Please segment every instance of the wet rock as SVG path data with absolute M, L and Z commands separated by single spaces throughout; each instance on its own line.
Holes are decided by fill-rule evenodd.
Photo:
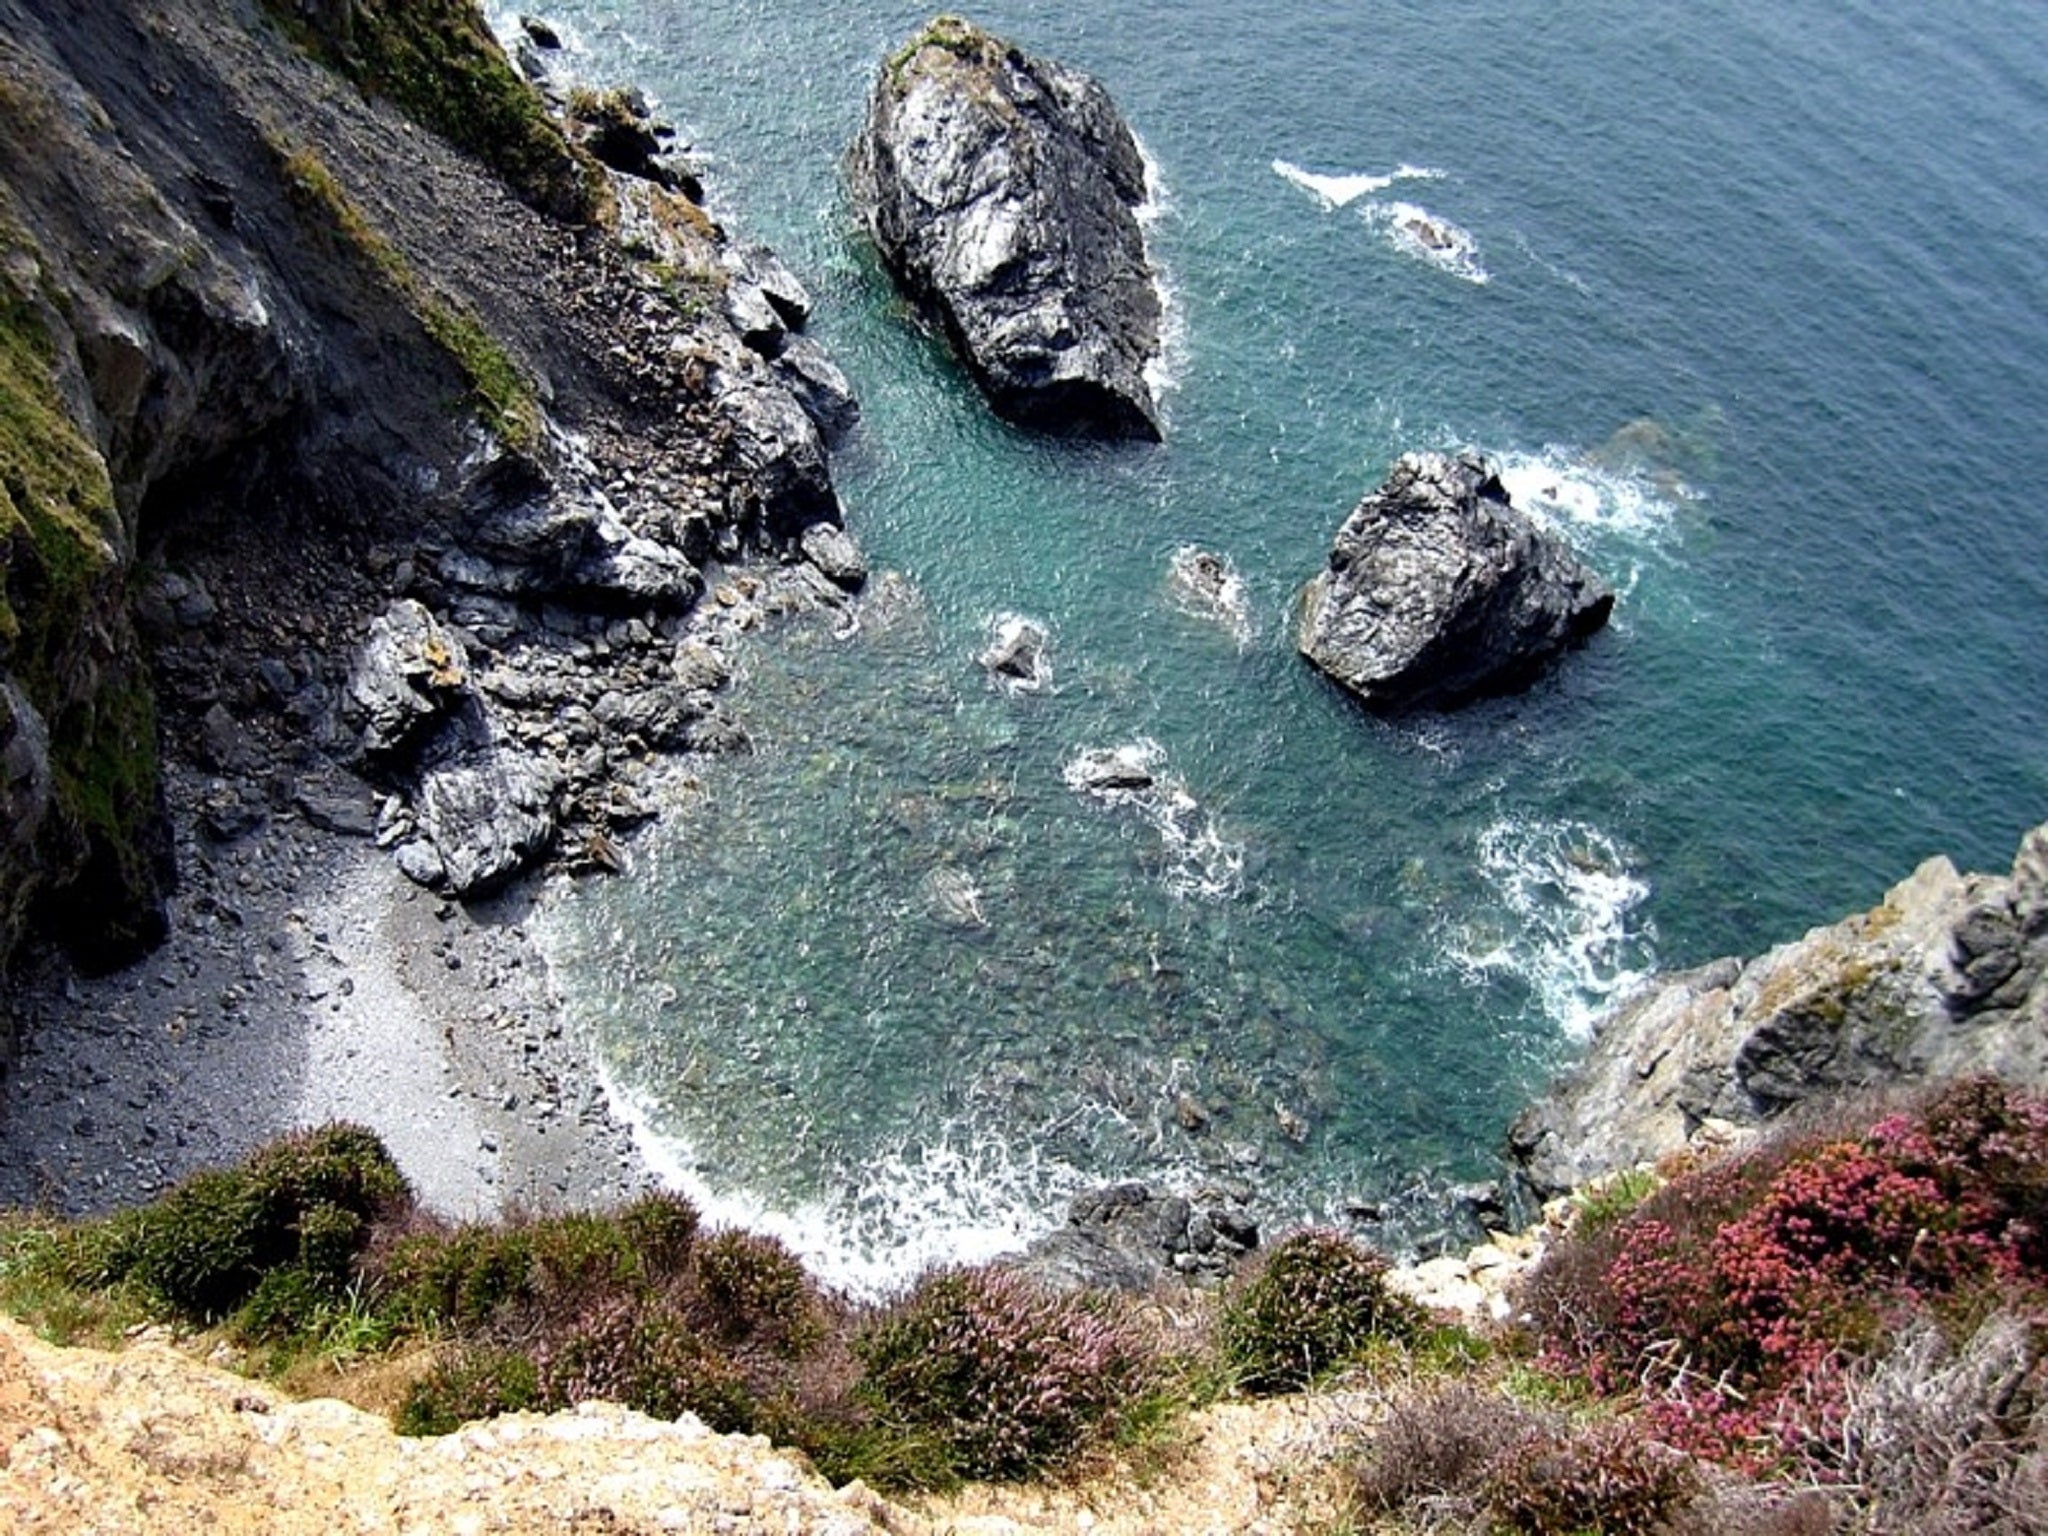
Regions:
M 859 423 L 860 413 L 858 402 L 846 377 L 817 342 L 801 335 L 788 337 L 774 359 L 775 374 L 814 422 L 827 444 L 836 444 Z
M 1297 640 L 1301 653 L 1375 710 L 1452 706 L 1472 697 L 1524 687 L 1551 657 L 1604 626 L 1614 603 L 1611 588 L 1514 508 L 1492 468 L 1478 457 L 1422 453 L 1404 455 L 1383 485 L 1362 501 L 1337 533 L 1326 569 L 1307 584 Z
M 1035 692 L 1045 688 L 1051 677 L 1048 632 L 1038 621 L 1007 614 L 994 622 L 990 644 L 979 653 L 976 659 L 998 685 L 1011 692 Z
M 1070 1205 L 1067 1224 L 1033 1244 L 1014 1265 L 1042 1283 L 1061 1290 L 1101 1288 L 1140 1292 L 1150 1290 L 1171 1274 L 1195 1283 L 1219 1284 L 1260 1241 L 1256 1222 L 1215 1190 L 1198 1191 L 1191 1199 L 1135 1182 L 1102 1187 L 1077 1196 Z
M 745 344 L 768 358 L 778 357 L 807 320 L 811 307 L 810 295 L 802 283 L 772 251 L 761 245 L 734 243 L 720 253 L 720 264 L 726 275 L 723 293 L 723 310 Z
M 1070 786 L 1090 793 L 1141 791 L 1151 788 L 1157 781 L 1157 754 L 1146 742 L 1084 751 L 1068 764 L 1065 775 Z
M 842 527 L 822 522 L 813 524 L 803 530 L 798 543 L 801 552 L 821 573 L 837 585 L 849 589 L 857 589 L 867 580 L 868 570 L 865 559 L 851 536 Z
M 1162 307 L 1136 215 L 1146 196 L 1144 164 L 1135 140 L 1100 84 L 1082 73 L 1026 53 L 958 18 L 940 17 L 882 68 L 872 88 L 866 123 L 850 154 L 849 171 L 858 212 L 900 287 L 956 345 L 997 412 L 1026 426 L 1061 434 L 1158 440 L 1161 423 L 1144 371 L 1159 353 Z
M 814 522 L 843 522 L 829 475 L 824 445 L 817 426 L 789 390 L 777 383 L 756 358 L 750 372 L 720 368 L 712 379 L 716 404 L 729 427 L 734 457 L 754 487 L 764 531 L 773 539 L 788 541 Z

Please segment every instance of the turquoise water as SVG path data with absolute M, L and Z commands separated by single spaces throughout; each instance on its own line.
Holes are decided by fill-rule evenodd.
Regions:
M 851 527 L 890 573 L 855 633 L 800 623 L 750 651 L 737 700 L 758 753 L 694 767 L 696 788 L 637 848 L 632 878 L 580 887 L 552 923 L 560 983 L 662 1160 L 719 1208 L 774 1222 L 851 1283 L 876 1283 L 935 1253 L 995 1249 L 1049 1220 L 1059 1193 L 1104 1177 L 1220 1175 L 1257 1187 L 1271 1215 L 1309 1215 L 1487 1172 L 1511 1113 L 1636 976 L 1767 945 L 1863 904 L 1933 851 L 1994 868 L 2048 808 L 2048 581 L 2038 466 L 2048 417 L 2048 8 L 2013 0 L 1848 4 L 1270 6 L 1005 3 L 977 20 L 1103 78 L 1156 162 L 1159 210 L 1150 235 L 1175 316 L 1163 448 L 1041 443 L 994 422 L 944 350 L 912 327 L 854 227 L 837 172 L 876 62 L 926 19 L 913 6 L 723 0 L 684 6 L 580 2 L 559 7 L 592 78 L 641 82 L 701 146 L 717 211 L 780 249 L 819 299 L 813 327 L 855 381 L 867 418 L 836 469 Z M 1467 445 L 1501 457 L 1518 496 L 1623 589 L 1614 626 L 1524 697 L 1390 725 L 1355 710 L 1292 654 L 1288 608 L 1350 506 L 1406 448 Z M 1009 613 L 1051 631 L 1052 686 L 1016 697 L 992 688 L 973 658 Z M 1068 788 L 1062 773 L 1080 751 L 1145 743 L 1170 790 L 1114 805 Z M 1241 613 L 1192 611 L 1168 576 L 1185 545 L 1225 555 L 1242 580 Z M 1404 209 L 1453 224 L 1469 242 L 1440 262 L 1401 243 Z

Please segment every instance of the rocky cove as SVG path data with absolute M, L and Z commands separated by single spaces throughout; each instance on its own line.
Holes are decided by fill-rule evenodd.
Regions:
M 799 615 L 862 623 L 867 562 L 842 524 L 827 447 L 858 419 L 846 382 L 804 331 L 809 296 L 779 260 L 718 227 L 687 155 L 632 95 L 572 79 L 540 22 L 514 48 L 567 128 L 509 182 L 411 118 L 371 35 L 380 7 L 108 7 L 83 22 L 8 7 L 7 297 L 41 416 L 10 410 L 68 455 L 69 485 L 10 478 L 9 612 L 19 635 L 5 680 L 7 1025 L 17 1044 L 0 1117 L 0 1198 L 84 1212 L 139 1200 L 293 1127 L 340 1117 L 375 1126 L 433 1207 L 458 1216 L 613 1202 L 650 1182 L 607 1083 L 564 1018 L 527 928 L 548 879 L 631 869 L 635 832 L 689 797 L 692 762 L 749 749 L 743 657 L 762 630 Z M 1539 1198 L 1842 1092 L 1990 1067 L 2022 1083 L 2046 1074 L 2040 832 L 2006 880 L 1931 865 L 1872 911 L 1783 951 L 1666 980 L 1600 1029 L 1586 1070 L 1514 1127 L 1509 1166 Z M 1069 1278 L 1177 1267 L 1213 1280 L 1258 1239 L 1240 1189 L 1204 1206 L 1127 1188 L 1085 1202 L 1039 1263 Z M 1596 629 L 1613 595 L 1522 527 L 1485 527 L 1473 542 L 1530 556 L 1567 598 L 1522 600 L 1538 659 Z M 920 55 L 945 72 L 987 50 L 1030 91 L 1095 104 L 1100 90 L 975 34 L 942 28 L 877 78 L 876 116 Z M 1138 340 L 1105 341 L 1116 430 L 1156 437 L 1146 299 L 1124 295 Z M 958 315 L 935 318 L 1005 413 L 1066 433 L 1076 394 L 1018 407 Z M 1367 497 L 1399 539 L 1402 479 L 1467 480 L 1466 500 L 1507 504 L 1483 465 L 1431 459 Z M 998 689 L 1048 682 L 1048 634 L 1014 627 L 983 655 Z M 1166 795 L 1158 768 L 1111 747 L 1082 794 Z M 1507 622 L 1465 614 L 1445 626 L 1485 631 L 1511 683 L 1538 669 Z M 1143 193 L 1134 145 L 1096 126 L 1126 212 Z M 1331 571 L 1363 573 L 1376 530 L 1359 509 L 1340 535 Z M 1233 573 L 1197 550 L 1188 589 L 1213 608 Z M 1423 560 L 1355 601 L 1368 611 L 1435 575 Z M 978 915 L 971 882 L 938 889 L 963 928 Z M 1451 665 L 1450 699 L 1510 686 Z M 1472 1190 L 1473 1226 L 1504 1224 L 1503 1195 Z M 1142 256 L 1119 234 L 1100 258 L 1127 278 Z M 1003 270 L 986 231 L 953 252 Z

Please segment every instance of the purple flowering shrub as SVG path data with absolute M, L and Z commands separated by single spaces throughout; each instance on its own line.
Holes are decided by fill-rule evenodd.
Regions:
M 1986 1079 L 1946 1087 L 1918 1109 L 1889 1114 L 1861 1136 L 1794 1139 L 1678 1178 L 1614 1226 L 1562 1244 L 1534 1279 L 1527 1299 L 1554 1361 L 1582 1373 L 1602 1395 L 1638 1394 L 1658 1434 L 1699 1454 L 1758 1464 L 1795 1454 L 1811 1459 L 1839 1436 L 1846 1373 L 1918 1312 L 1963 1311 L 1988 1292 L 2042 1287 L 2048 1275 L 2048 1102 Z

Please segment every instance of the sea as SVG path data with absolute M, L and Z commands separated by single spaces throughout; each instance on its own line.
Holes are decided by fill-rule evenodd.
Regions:
M 1655 972 L 1762 949 L 1873 902 L 1929 855 L 2001 870 L 2048 797 L 2048 7 L 2035 0 L 1384 1 L 1370 6 L 1200 0 L 999 0 L 971 13 L 988 29 L 1099 77 L 1135 128 L 1153 169 L 1147 239 L 1169 301 L 1162 446 L 1050 442 L 997 422 L 942 342 L 918 326 L 857 229 L 841 167 L 881 61 L 930 18 L 897 0 L 559 0 L 552 10 L 584 79 L 640 86 L 692 147 L 720 220 L 778 249 L 816 298 L 810 329 L 850 375 L 866 415 L 834 463 L 848 522 L 879 572 L 859 609 L 780 625 L 743 651 L 733 697 L 753 754 L 683 762 L 622 877 L 579 882 L 550 905 L 540 931 L 568 1009 L 653 1165 L 720 1219 L 773 1230 L 850 1292 L 883 1293 L 928 1265 L 997 1256 L 1056 1224 L 1076 1189 L 1126 1178 L 1248 1196 L 1269 1227 L 1333 1220 L 1397 1248 L 1438 1224 L 1447 1187 L 1495 1177 L 1514 1112 L 1582 1049 L 1599 1017 Z M 1620 590 L 1613 625 L 1520 696 L 1388 721 L 1359 709 L 1295 654 L 1293 604 L 1346 514 L 1406 450 L 1473 449 L 1495 458 L 1515 500 Z M 976 657 L 1023 621 L 1049 637 L 1039 687 L 998 687 Z M 1108 750 L 1149 765 L 1150 791 L 1090 794 L 1075 765 Z M 1225 563 L 1220 599 L 1183 579 L 1198 553 Z

